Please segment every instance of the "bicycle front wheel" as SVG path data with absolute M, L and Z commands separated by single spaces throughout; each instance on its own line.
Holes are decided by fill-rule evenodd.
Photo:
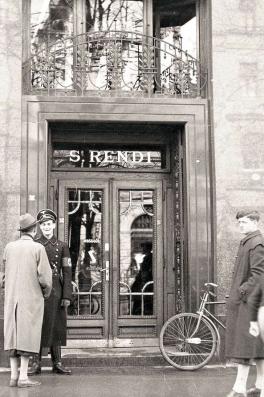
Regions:
M 166 361 L 176 368 L 183 370 L 195 370 L 201 368 L 208 363 L 215 353 L 217 345 L 217 338 L 216 333 L 213 327 L 206 319 L 202 317 L 199 324 L 199 315 L 194 313 L 183 313 L 171 317 L 163 326 L 160 335 L 160 349 L 162 354 Z

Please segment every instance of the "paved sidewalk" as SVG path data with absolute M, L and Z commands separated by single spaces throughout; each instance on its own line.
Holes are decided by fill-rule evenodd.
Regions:
M 225 397 L 230 390 L 234 381 L 236 372 L 236 368 L 230 367 L 216 367 L 204 368 L 198 371 L 192 372 L 179 371 L 169 367 L 144 367 L 136 366 L 138 367 L 86 368 L 73 368 L 73 372 L 72 376 L 65 376 L 55 375 L 51 373 L 50 369 L 44 370 L 41 376 L 34 377 L 42 382 L 41 386 L 30 389 L 11 388 L 8 386 L 10 373 L 6 371 L 0 372 L 0 397 L 96 397 Z M 252 368 L 248 384 L 249 386 L 254 383 L 255 375 L 255 368 Z

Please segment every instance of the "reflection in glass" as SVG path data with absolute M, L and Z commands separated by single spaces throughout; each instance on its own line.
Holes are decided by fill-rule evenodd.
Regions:
M 196 59 L 197 53 L 197 17 L 196 0 L 190 0 L 187 2 L 179 1 L 166 2 L 162 0 L 158 0 L 156 4 L 157 8 L 156 12 L 158 20 L 157 19 L 156 35 L 169 44 L 171 44 L 181 48 L 186 51 Z
M 189 0 L 188 3 L 179 1 L 169 2 L 158 0 L 157 7 L 158 22 L 156 28 L 156 36 L 161 39 L 160 58 L 161 84 L 169 90 L 176 90 L 180 94 L 186 89 L 185 84 L 185 75 L 189 75 L 190 81 L 190 88 L 195 87 L 197 83 L 197 75 L 191 71 L 192 64 L 192 60 L 196 59 L 197 55 L 197 29 L 196 0 Z M 176 50 L 175 55 L 171 48 L 176 48 L 181 51 Z M 176 54 L 179 61 L 175 62 L 175 56 Z M 188 54 L 187 58 L 184 57 Z
M 68 189 L 68 241 L 72 263 L 72 280 L 74 288 L 74 299 L 68 311 L 68 315 L 102 315 L 102 191 L 98 190 L 82 189 Z
M 73 0 L 31 0 L 31 19 L 30 23 L 31 45 L 31 53 L 34 58 L 34 62 L 39 61 L 38 67 L 32 69 L 32 77 L 31 75 L 32 86 L 36 88 L 71 88 L 72 84 L 73 51 L 70 47 L 66 45 L 65 39 L 73 34 Z M 48 66 L 50 62 L 50 69 Z
M 98 2 L 97 0 L 86 0 L 86 32 L 115 30 L 132 31 L 139 33 L 143 33 L 143 0 L 106 0 L 102 2 Z
M 153 269 L 153 219 L 154 215 L 153 206 L 153 191 L 145 190 L 120 190 L 119 195 L 120 233 L 120 265 L 119 278 L 120 282 L 119 295 L 119 315 L 132 315 L 141 316 L 154 314 Z
M 139 56 L 142 38 L 136 34 L 143 34 L 143 0 L 105 0 L 103 3 L 96 0 L 86 0 L 86 30 L 88 34 L 97 34 L 89 44 L 89 54 L 91 69 L 87 83 L 87 89 L 114 89 L 117 84 L 126 90 L 132 89 L 135 85 L 139 85 L 138 76 L 138 72 L 140 64 L 140 60 Z M 114 40 L 109 40 L 113 32 L 120 32 L 119 37 Z M 134 40 L 132 40 L 127 32 L 133 32 Z M 102 40 L 104 37 L 109 44 L 105 45 Z M 120 75 L 118 79 L 116 72 L 120 68 Z

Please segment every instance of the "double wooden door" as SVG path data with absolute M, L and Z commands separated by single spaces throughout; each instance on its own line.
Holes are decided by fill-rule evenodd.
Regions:
M 147 178 L 142 174 L 138 177 L 130 177 L 107 178 L 103 177 L 73 178 L 67 174 L 67 178 L 60 177 L 51 183 L 57 187 L 58 237 L 69 244 L 72 263 L 73 301 L 68 310 L 68 344 L 73 344 L 76 339 L 81 346 L 110 346 L 152 345 L 157 343 L 158 333 L 163 320 L 163 296 L 164 199 L 164 181 L 159 177 Z

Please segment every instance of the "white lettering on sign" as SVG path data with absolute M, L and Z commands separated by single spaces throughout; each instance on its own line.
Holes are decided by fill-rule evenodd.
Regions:
M 151 163 L 151 153 L 149 152 L 147 152 L 147 155 L 148 161 L 146 162 Z
M 73 149 L 70 153 L 70 161 L 75 162 L 81 161 L 80 160 L 81 158 L 79 152 L 80 151 L 74 150 Z
M 106 163 L 112 163 L 114 162 L 113 157 L 114 152 L 112 151 L 104 151 L 104 158 L 103 162 Z
M 145 163 L 150 164 L 152 163 L 151 158 L 151 152 L 131 151 L 133 152 L 123 151 L 105 151 L 89 150 L 89 163 L 106 163 L 110 164 L 117 163 L 128 163 L 130 162 L 136 164 Z M 70 161 L 75 162 L 79 162 L 81 159 L 81 153 L 77 150 L 70 150 Z M 84 159 L 81 160 L 84 162 Z
M 140 152 L 133 152 L 132 155 L 132 159 L 134 160 L 131 160 L 135 163 L 141 163 L 143 160 L 143 154 Z
M 100 162 L 99 155 L 100 157 L 100 152 L 98 151 L 90 151 L 90 160 L 91 164 L 93 162 Z M 96 160 L 93 159 L 95 158 Z
M 127 151 L 123 152 L 119 151 L 117 153 L 118 158 L 117 156 L 117 161 L 118 163 L 122 163 L 124 161 L 126 164 L 128 161 L 128 153 Z

